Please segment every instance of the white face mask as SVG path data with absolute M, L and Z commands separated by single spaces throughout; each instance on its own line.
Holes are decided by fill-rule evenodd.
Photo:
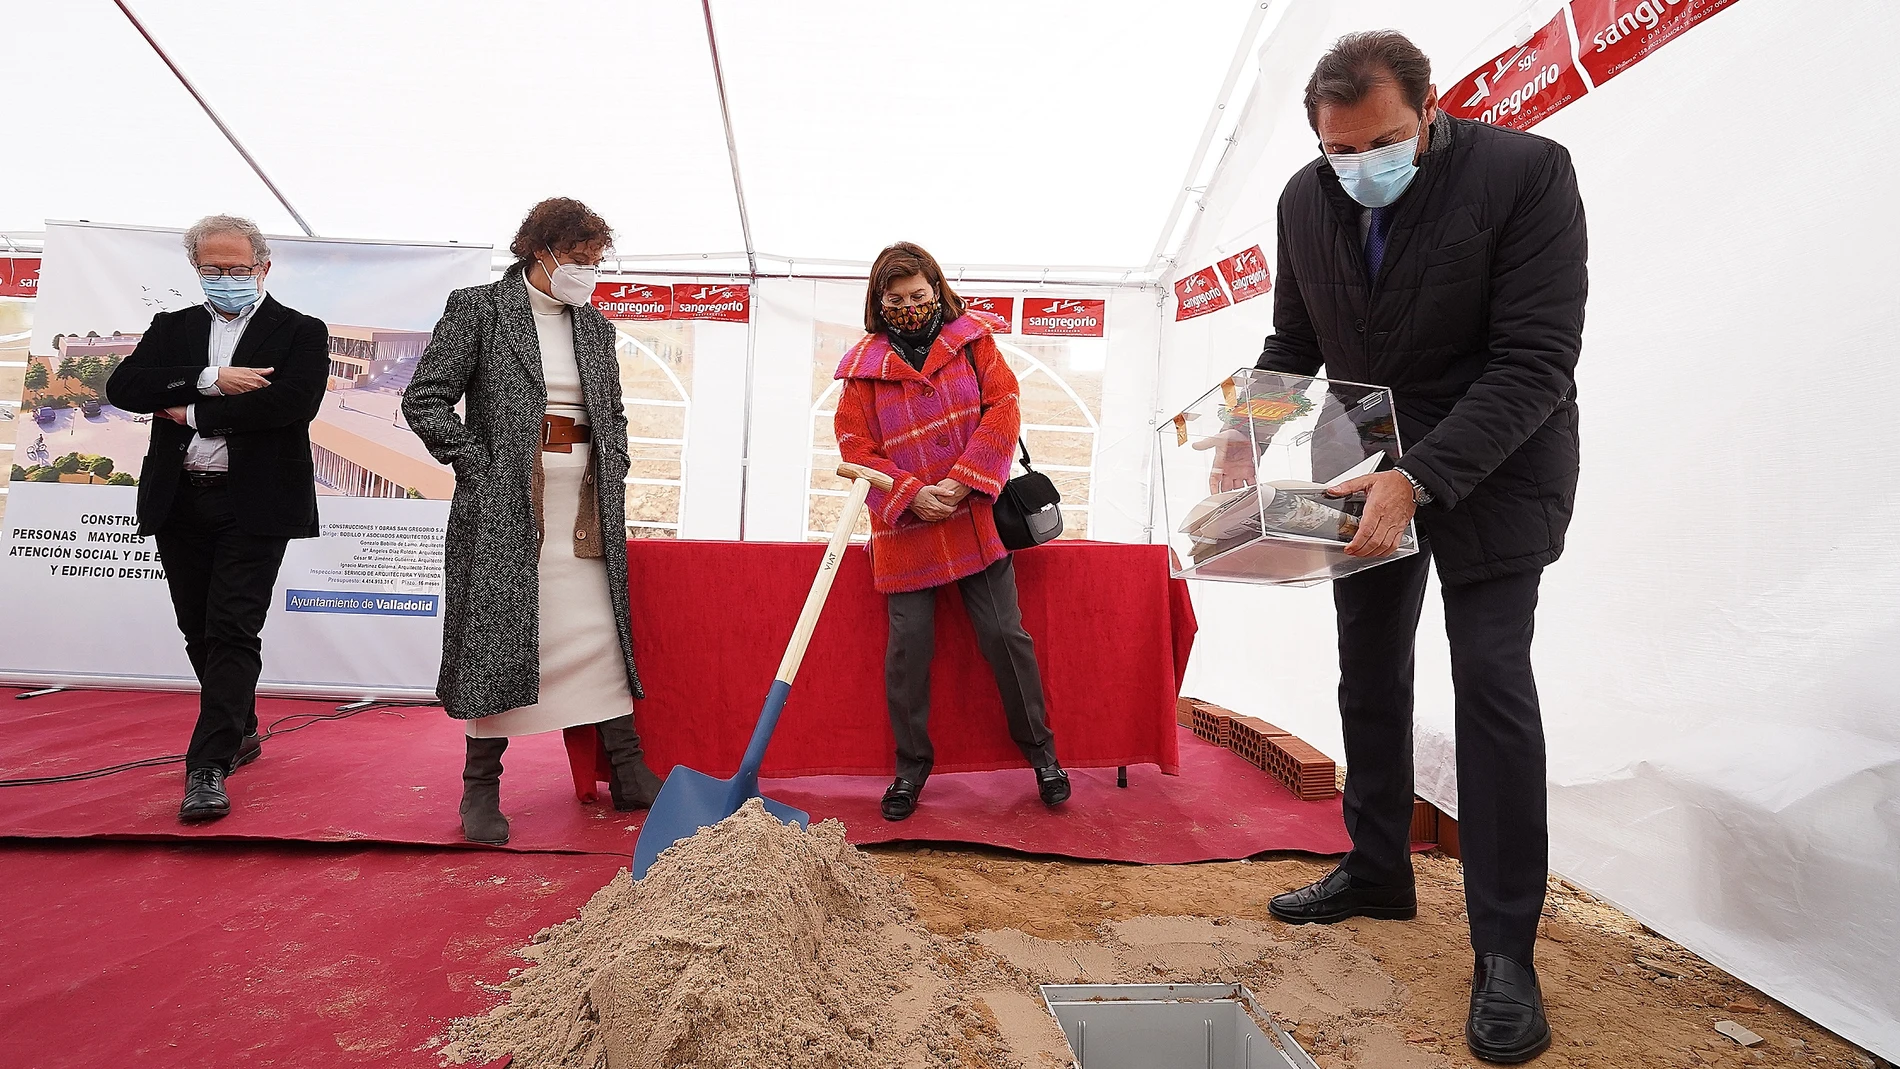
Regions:
M 549 292 L 555 298 L 572 307 L 584 306 L 590 302 L 596 285 L 597 268 L 575 264 L 560 264 L 552 249 L 547 249 L 550 256 L 558 265 L 549 275 Z
M 1383 208 L 1395 202 L 1409 186 L 1419 171 L 1416 161 L 1420 136 L 1416 135 L 1409 140 L 1362 153 L 1352 154 L 1328 154 L 1327 158 L 1345 191 L 1354 200 L 1367 208 Z

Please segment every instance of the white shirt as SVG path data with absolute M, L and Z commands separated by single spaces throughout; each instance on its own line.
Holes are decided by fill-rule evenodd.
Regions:
M 208 300 L 205 306 L 212 317 L 208 347 L 208 366 L 200 375 L 197 386 L 201 394 L 208 396 L 223 396 L 216 384 L 218 370 L 231 366 L 236 349 L 247 326 L 263 299 L 261 292 L 259 300 L 228 321 Z M 229 470 L 228 447 L 223 438 L 194 435 L 187 448 L 183 465 L 186 471 L 225 472 Z M 195 431 L 197 427 L 195 404 L 186 407 L 186 423 Z

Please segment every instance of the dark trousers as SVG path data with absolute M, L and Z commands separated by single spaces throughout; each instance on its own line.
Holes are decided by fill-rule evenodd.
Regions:
M 258 733 L 254 693 L 261 670 L 261 634 L 288 539 L 259 537 L 240 531 L 234 516 L 235 503 L 226 485 L 197 486 L 185 481 L 180 485 L 167 521 L 155 537 L 188 657 L 201 686 L 200 713 L 187 753 L 187 770 L 218 767 L 228 770 L 245 736 Z
M 1032 767 L 1044 767 L 1056 761 L 1052 732 L 1047 728 L 1043 693 L 1032 639 L 1023 628 L 1012 560 L 1007 556 L 986 569 L 956 582 L 981 650 L 992 669 L 1001 696 L 1010 735 Z M 898 776 L 920 785 L 926 781 L 934 765 L 934 752 L 927 730 L 930 701 L 929 669 L 934 655 L 936 588 L 888 595 L 889 636 L 886 666 L 888 710 L 896 740 Z
M 1521 574 L 1442 589 L 1454 684 L 1459 833 L 1472 944 L 1476 954 L 1500 953 L 1529 966 L 1545 894 L 1548 861 L 1545 744 L 1530 654 L 1541 569 Z M 1423 604 L 1430 561 L 1429 546 L 1418 554 L 1335 582 L 1341 676 L 1339 695 L 1348 770 L 1342 808 L 1353 845 L 1343 864 L 1349 874 L 1376 884 L 1408 885 L 1413 881 L 1408 843 L 1413 793 L 1414 639 Z

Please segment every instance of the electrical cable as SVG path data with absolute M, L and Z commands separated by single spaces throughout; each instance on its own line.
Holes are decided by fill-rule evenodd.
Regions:
M 142 759 L 82 772 L 43 777 L 0 779 L 0 788 L 34 786 L 86 781 L 137 769 L 161 767 L 182 762 L 187 758 L 184 753 Z M 328 714 L 300 713 L 288 714 L 272 722 L 259 737 L 259 742 L 297 731 L 322 721 L 340 721 L 368 711 L 395 708 L 427 708 L 441 703 L 377 702 L 347 711 Z M 291 721 L 304 721 L 289 727 L 279 727 Z

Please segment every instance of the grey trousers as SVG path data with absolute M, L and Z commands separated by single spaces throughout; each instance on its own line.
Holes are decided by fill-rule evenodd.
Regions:
M 1046 723 L 1044 698 L 1032 637 L 1023 629 L 1012 560 L 1007 556 L 986 569 L 956 582 L 981 650 L 995 675 L 1011 736 L 1032 767 L 1044 767 L 1056 761 L 1053 735 Z M 930 700 L 929 670 L 934 653 L 934 613 L 938 588 L 888 595 L 889 635 L 886 666 L 887 703 L 896 743 L 896 775 L 921 786 L 927 779 L 934 765 L 934 752 L 927 730 Z

